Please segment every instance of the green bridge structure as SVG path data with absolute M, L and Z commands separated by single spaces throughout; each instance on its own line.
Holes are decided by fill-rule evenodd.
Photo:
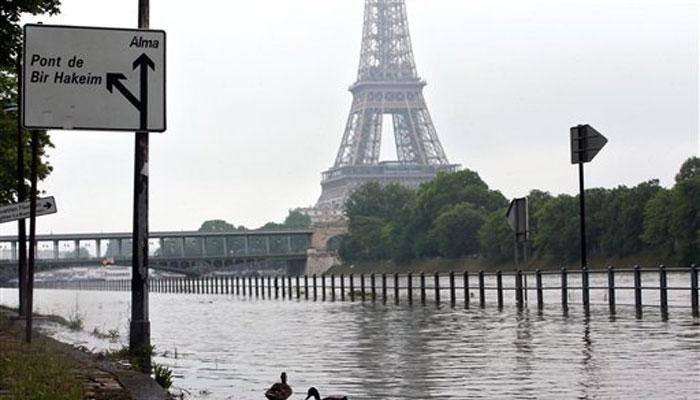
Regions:
M 252 231 L 218 232 L 181 231 L 153 232 L 149 233 L 149 268 L 194 276 L 216 270 L 225 270 L 234 273 L 238 270 L 249 269 L 252 264 L 262 269 L 268 268 L 283 269 L 289 274 L 299 274 L 305 272 L 308 254 L 312 243 L 313 230 L 284 231 Z M 41 271 L 83 266 L 99 266 L 107 264 L 131 265 L 132 232 L 118 233 L 89 233 L 49 234 L 37 235 L 36 270 Z M 0 236 L 0 271 L 16 270 L 18 255 L 18 236 Z

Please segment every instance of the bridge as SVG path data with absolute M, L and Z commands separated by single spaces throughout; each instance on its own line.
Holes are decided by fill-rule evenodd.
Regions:
M 198 268 L 202 267 L 206 270 L 234 268 L 241 265 L 260 264 L 283 266 L 288 273 L 303 273 L 306 268 L 307 254 L 311 247 L 313 230 L 295 230 L 293 231 L 247 231 L 225 232 L 175 231 L 161 232 L 151 232 L 149 236 L 149 268 L 194 275 L 199 273 Z M 97 233 L 51 234 L 37 235 L 36 258 L 37 271 L 79 266 L 96 266 L 105 263 L 113 263 L 119 265 L 131 265 L 132 232 L 123 233 Z M 18 238 L 14 236 L 0 236 L 0 270 L 16 267 L 18 256 Z

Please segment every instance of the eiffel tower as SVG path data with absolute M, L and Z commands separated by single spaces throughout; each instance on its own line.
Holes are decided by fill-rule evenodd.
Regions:
M 315 208 L 317 213 L 341 215 L 346 200 L 353 190 L 365 183 L 375 181 L 382 184 L 397 183 L 416 188 L 420 183 L 430 180 L 440 171 L 455 171 L 458 166 L 449 163 L 436 132 L 422 92 L 427 83 L 418 76 L 413 53 L 406 11 L 405 0 L 365 0 L 365 11 L 362 47 L 357 81 L 349 89 L 353 96 L 353 101 L 340 147 L 333 167 L 322 174 L 322 193 Z M 383 120 L 385 115 L 392 116 L 397 155 L 398 161 L 379 162 Z

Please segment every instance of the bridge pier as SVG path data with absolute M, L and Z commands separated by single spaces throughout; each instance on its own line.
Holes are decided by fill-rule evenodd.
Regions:
M 99 239 L 97 239 L 96 242 L 96 254 L 97 258 L 102 258 L 101 244 L 101 240 Z
M 60 244 L 58 240 L 54 240 L 53 243 L 53 257 L 56 261 L 57 260 L 60 258 L 60 248 L 59 244 Z

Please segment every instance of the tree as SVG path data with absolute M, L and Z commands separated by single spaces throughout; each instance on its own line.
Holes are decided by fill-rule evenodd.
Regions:
M 689 179 L 700 176 L 700 157 L 691 157 L 684 162 L 681 167 L 679 172 L 676 176 L 675 179 L 677 183 Z
M 17 187 L 17 116 L 16 111 L 4 111 L 0 109 L 0 204 L 7 204 L 16 202 L 18 198 Z M 13 104 L 17 103 L 16 78 L 7 71 L 0 70 L 0 107 L 6 104 Z M 38 135 L 40 161 L 37 175 L 39 180 L 45 179 L 53 169 L 46 159 L 45 149 L 53 146 L 47 133 L 41 130 Z M 30 136 L 27 131 L 23 129 L 24 153 L 24 175 L 27 179 L 30 175 L 31 157 Z M 29 193 L 29 181 L 25 179 L 25 193 Z
M 16 51 L 19 47 L 21 43 L 22 30 L 20 24 L 21 15 L 25 13 L 34 15 L 43 14 L 53 15 L 59 13 L 60 0 L 23 0 L 19 1 L 6 1 L 0 2 L 0 69 L 14 68 L 15 63 Z
M 514 253 L 514 233 L 508 224 L 506 218 L 507 209 L 503 209 L 497 210 L 488 215 L 485 222 L 479 230 L 479 245 L 481 254 L 490 259 L 497 261 L 504 261 L 512 258 Z
M 536 213 L 539 223 L 538 231 L 533 235 L 534 243 L 541 253 L 551 257 L 560 262 L 566 262 L 575 260 L 579 255 L 580 242 L 579 233 L 578 202 L 576 198 L 568 195 L 561 195 L 550 200 Z
M 440 254 L 446 257 L 454 258 L 479 253 L 479 243 L 478 232 L 486 220 L 484 211 L 476 209 L 471 205 L 467 203 L 460 203 L 447 208 L 438 217 L 434 222 L 428 236 L 436 243 Z
M 290 210 L 288 215 L 284 221 L 283 226 L 288 229 L 299 229 L 301 230 L 310 228 L 311 222 L 311 217 L 297 210 Z
M 644 212 L 644 231 L 642 235 L 642 240 L 662 256 L 672 256 L 675 242 L 670 231 L 670 223 L 672 211 L 671 206 L 672 192 L 668 190 L 661 190 L 646 204 Z
M 679 262 L 686 264 L 696 263 L 700 262 L 700 175 L 679 181 L 672 190 L 671 199 L 671 210 L 669 224 L 669 232 L 674 239 L 674 251 Z
M 21 15 L 27 13 L 34 15 L 43 14 L 53 15 L 59 12 L 60 0 L 24 0 L 20 1 L 6 1 L 0 2 L 0 205 L 18 201 L 16 171 L 17 173 L 17 119 L 16 112 L 1 111 L 6 104 L 17 104 L 17 82 L 16 59 L 18 55 L 17 50 L 21 45 L 22 31 L 20 24 Z M 39 135 L 39 149 L 40 161 L 38 171 L 38 179 L 43 181 L 50 173 L 52 168 L 45 160 L 45 149 L 53 146 L 46 132 L 41 131 Z M 28 178 L 31 159 L 29 135 L 26 131 L 22 133 L 25 146 L 24 163 L 25 175 Z
M 244 227 L 237 228 L 233 225 L 223 220 L 208 220 L 203 223 L 199 229 L 200 232 L 233 232 L 241 230 Z

